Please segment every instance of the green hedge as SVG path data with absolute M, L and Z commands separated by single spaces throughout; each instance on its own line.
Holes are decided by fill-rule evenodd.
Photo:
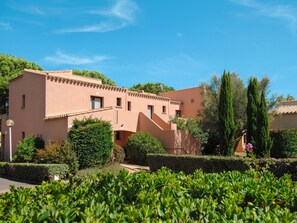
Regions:
M 149 167 L 151 171 L 156 171 L 160 169 L 165 166 L 176 172 L 182 171 L 186 173 L 193 173 L 195 170 L 200 169 L 207 173 L 219 173 L 225 171 L 238 171 L 243 172 L 249 169 L 248 165 L 246 163 L 248 160 L 240 157 L 230 157 L 208 156 L 197 156 L 181 155 L 159 154 L 148 154 L 147 157 Z M 278 177 L 282 176 L 285 174 L 291 174 L 293 180 L 297 180 L 297 159 L 282 159 L 276 160 L 266 159 L 262 159 L 259 165 L 264 166 L 268 165 L 271 167 L 267 168 Z
M 7 174 L 6 173 L 6 164 L 8 163 L 4 162 L 0 162 L 0 176 L 3 175 Z
M 5 170 L 6 174 L 4 175 L 11 177 L 22 180 L 37 182 L 47 181 L 52 179 L 55 175 L 60 177 L 60 179 L 62 179 L 66 177 L 69 171 L 68 165 L 64 164 L 46 164 L 24 163 L 7 163 L 5 166 Z
M 277 158 L 282 158 L 297 157 L 297 130 L 283 130 L 272 132 L 271 133 L 271 137 L 273 140 L 273 145 L 271 151 L 271 156 Z
M 79 162 L 80 169 L 106 164 L 111 158 L 113 146 L 113 134 L 111 126 L 109 122 L 102 120 L 87 118 L 89 119 L 78 120 L 74 120 L 72 126 L 69 131 L 69 138 L 73 146 L 78 158 Z

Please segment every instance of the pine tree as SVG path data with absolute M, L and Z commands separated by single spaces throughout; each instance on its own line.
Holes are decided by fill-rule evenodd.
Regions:
M 270 137 L 269 126 L 268 109 L 266 103 L 265 93 L 265 89 L 262 90 L 260 104 L 258 109 L 257 118 L 257 140 L 255 150 L 254 150 L 257 157 L 270 157 L 270 152 L 272 145 L 272 141 Z
M 232 94 L 231 85 L 230 74 L 224 71 L 224 73 L 222 77 L 221 84 L 219 103 L 218 112 L 219 110 L 219 122 L 220 144 L 220 149 L 221 155 L 228 156 L 232 156 L 234 152 L 234 137 L 236 129 L 235 127 L 234 120 L 234 115 L 232 103 Z
M 258 100 L 259 95 L 258 88 L 258 82 L 256 78 L 250 78 L 248 87 L 247 92 L 247 97 L 248 99 L 246 111 L 247 115 L 247 141 L 248 143 L 252 143 L 254 147 L 256 147 L 257 133 L 257 112 L 259 104 L 259 98 Z

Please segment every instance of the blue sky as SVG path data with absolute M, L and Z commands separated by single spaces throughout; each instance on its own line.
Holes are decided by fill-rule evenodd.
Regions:
M 290 94 L 297 98 L 297 0 L 272 0 L 268 1 L 256 0 L 219 0 L 215 1 L 203 0 L 56 0 L 34 1 L 30 0 L 0 0 L 0 53 L 9 54 L 35 62 L 47 70 L 64 69 L 79 69 L 98 70 L 114 80 L 118 86 L 129 87 L 136 83 L 155 82 L 160 82 L 178 89 L 197 86 L 203 82 L 208 82 L 213 74 L 221 75 L 224 69 L 238 73 L 246 84 L 249 76 L 255 76 L 259 78 L 266 76 L 271 79 L 270 92 L 285 95 Z

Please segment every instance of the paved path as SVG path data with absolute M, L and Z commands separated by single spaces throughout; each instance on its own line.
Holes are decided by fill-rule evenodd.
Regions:
M 26 188 L 29 187 L 33 187 L 36 185 L 22 182 L 14 181 L 10 179 L 2 178 L 0 176 L 0 194 L 6 192 L 10 190 L 10 185 L 15 185 L 17 187 L 22 187 Z
M 119 164 L 130 172 L 132 173 L 134 172 L 138 172 L 142 170 L 148 171 L 150 170 L 148 166 L 142 166 L 131 164 L 125 163 L 121 163 Z

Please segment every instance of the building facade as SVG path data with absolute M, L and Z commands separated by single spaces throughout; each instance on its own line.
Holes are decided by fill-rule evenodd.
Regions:
M 38 71 L 25 69 L 22 75 L 10 81 L 9 88 L 9 113 L 2 116 L 2 144 L 1 153 L 2 159 L 9 160 L 9 146 L 8 129 L 5 124 L 7 119 L 12 119 L 15 123 L 12 129 L 12 145 L 13 153 L 15 153 L 18 142 L 30 135 L 40 135 L 45 141 L 45 143 L 54 142 L 59 142 L 67 137 L 68 130 L 72 125 L 73 119 L 81 119 L 91 117 L 106 120 L 110 122 L 114 131 L 115 143 L 124 146 L 129 136 L 134 133 L 140 131 L 146 131 L 158 138 L 169 153 L 200 154 L 200 145 L 199 141 L 193 138 L 185 131 L 177 130 L 175 124 L 170 123 L 170 118 L 175 116 L 184 114 L 188 116 L 195 113 L 201 108 L 200 99 L 201 87 L 182 90 L 180 96 L 175 92 L 158 95 L 141 92 L 133 92 L 123 88 L 102 84 L 101 80 L 75 75 L 70 70 L 54 71 Z M 189 105 L 193 109 L 193 113 L 189 113 Z

